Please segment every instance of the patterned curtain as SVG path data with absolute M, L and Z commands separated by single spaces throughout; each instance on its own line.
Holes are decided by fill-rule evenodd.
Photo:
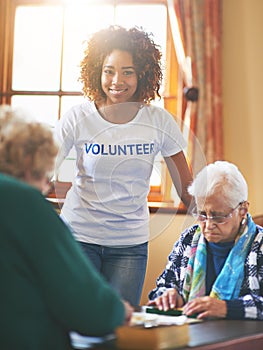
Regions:
M 186 126 L 190 130 L 188 138 L 189 142 L 189 152 L 188 156 L 194 172 L 199 171 L 200 164 L 200 147 L 208 164 L 218 159 L 223 159 L 223 134 L 221 76 L 222 76 L 221 65 L 221 0 L 173 0 L 168 2 L 168 8 L 172 5 L 175 13 L 184 51 L 186 57 L 190 58 L 190 67 L 184 66 L 180 68 L 179 79 L 181 76 L 181 85 L 179 80 L 179 93 L 183 97 L 180 103 L 177 107 L 177 112 L 182 113 L 179 116 Z M 191 97 L 191 88 L 198 88 L 198 100 L 196 103 Z M 192 72 L 191 81 L 187 80 L 187 73 Z M 170 25 L 172 26 L 173 22 L 171 16 L 171 12 L 169 12 Z M 175 51 L 178 49 L 175 42 Z M 198 150 L 197 144 L 200 145 Z

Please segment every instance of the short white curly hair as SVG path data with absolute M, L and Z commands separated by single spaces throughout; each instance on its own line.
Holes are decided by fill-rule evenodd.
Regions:
M 192 183 L 188 188 L 188 191 L 195 199 L 200 198 L 204 198 L 209 196 L 213 194 L 217 191 L 220 191 L 227 204 L 230 207 L 234 208 L 237 204 L 247 200 L 248 198 L 248 188 L 247 183 L 245 179 L 237 167 L 237 166 L 232 163 L 225 161 L 216 161 L 216 162 L 209 164 L 200 171 L 195 178 Z

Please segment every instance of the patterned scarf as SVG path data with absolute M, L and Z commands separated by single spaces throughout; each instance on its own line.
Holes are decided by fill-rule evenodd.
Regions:
M 251 217 L 248 213 L 246 226 L 243 232 L 235 243 L 234 247 L 231 250 L 220 273 L 213 284 L 210 296 L 218 299 L 227 300 L 238 298 L 244 275 L 244 263 L 250 249 L 256 233 L 256 226 Z M 193 238 L 192 246 L 185 277 L 183 288 L 183 295 L 186 302 L 198 297 L 206 295 L 205 294 L 206 262 L 207 252 L 205 239 L 199 226 Z

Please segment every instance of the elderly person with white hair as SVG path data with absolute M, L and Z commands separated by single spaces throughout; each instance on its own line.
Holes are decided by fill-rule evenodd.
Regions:
M 196 208 L 193 214 L 197 220 L 197 224 L 185 230 L 175 244 L 169 256 L 167 266 L 156 282 L 156 288 L 150 292 L 148 305 L 154 306 L 161 310 L 166 311 L 170 309 L 183 308 L 183 313 L 188 316 L 195 315 L 200 319 L 211 317 L 233 319 L 256 319 L 263 320 L 263 228 L 254 223 L 248 211 L 249 204 L 247 184 L 243 176 L 235 165 L 225 161 L 218 161 L 203 168 L 188 189 L 190 194 L 194 196 L 196 203 Z

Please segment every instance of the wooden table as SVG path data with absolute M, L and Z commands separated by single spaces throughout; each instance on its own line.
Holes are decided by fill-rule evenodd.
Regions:
M 189 328 L 190 338 L 189 345 L 183 349 L 195 348 L 193 350 L 259 350 L 263 350 L 263 321 L 219 320 L 215 321 L 206 321 L 202 323 L 191 324 Z
M 190 350 L 188 349 L 197 350 L 263 350 L 263 321 L 244 320 L 212 320 L 210 321 L 205 321 L 201 323 L 194 323 L 189 325 L 189 333 L 190 339 L 188 346 L 176 349 L 178 350 Z M 113 343 L 97 346 L 93 349 L 102 350 L 117 349 Z

